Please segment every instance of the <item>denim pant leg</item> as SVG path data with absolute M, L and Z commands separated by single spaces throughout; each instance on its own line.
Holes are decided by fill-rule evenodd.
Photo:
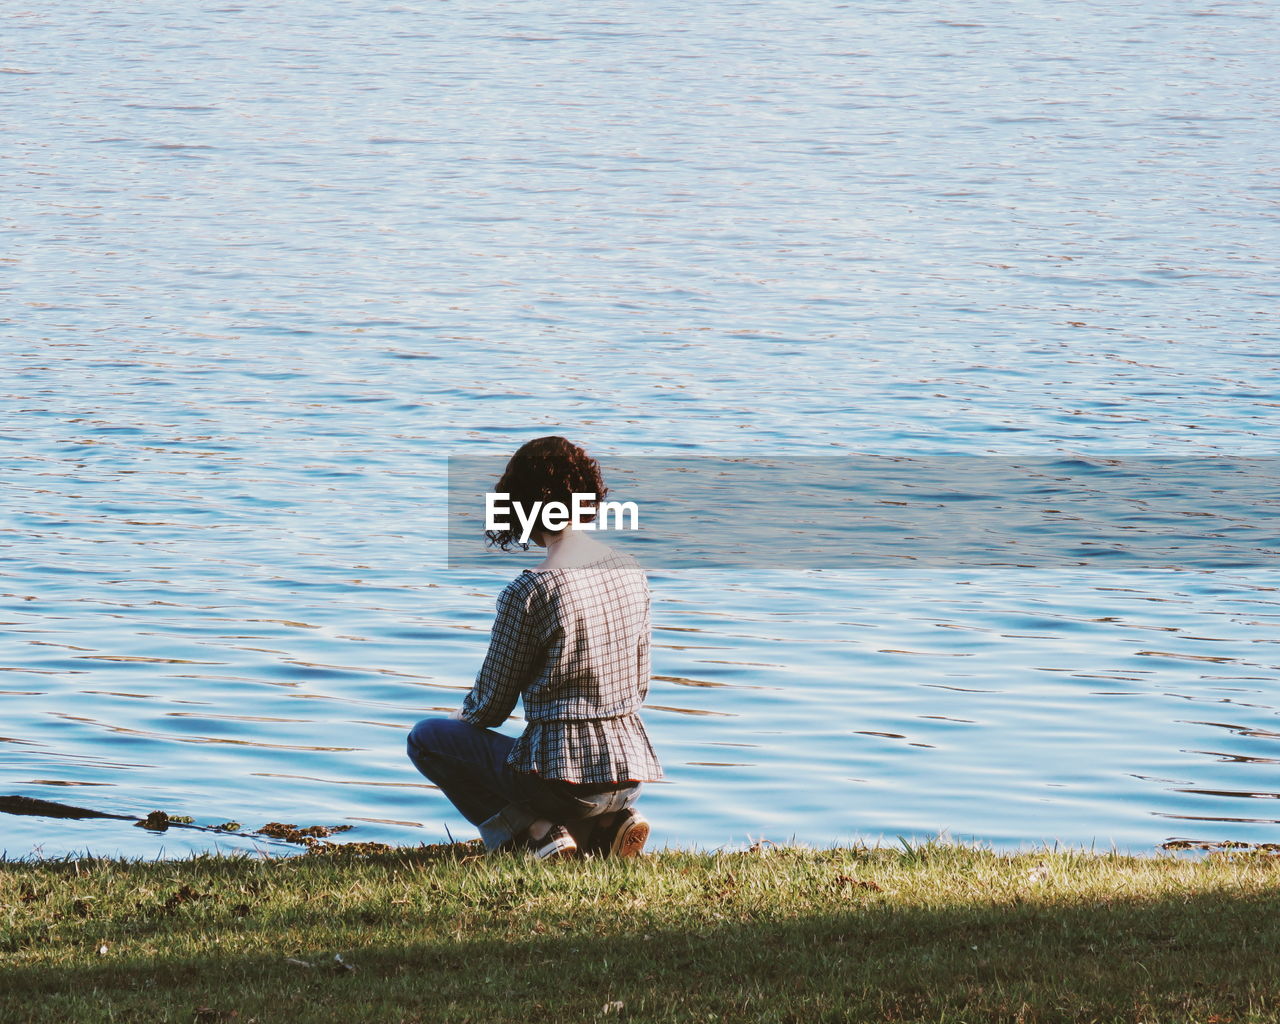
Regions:
M 458 720 L 445 718 L 429 718 L 418 722 L 410 732 L 407 741 L 408 756 L 420 773 L 435 783 L 460 813 L 484 833 L 484 823 L 502 814 L 512 802 L 508 794 L 506 759 L 515 741 L 511 737 Z M 523 815 L 513 807 L 506 830 L 516 835 L 536 819 L 536 815 Z
M 639 783 L 595 794 L 579 794 L 564 783 L 512 771 L 505 763 L 515 739 L 456 719 L 433 718 L 420 721 L 408 735 L 408 755 L 420 772 L 437 784 L 458 810 L 478 828 L 487 848 L 491 850 L 518 836 L 540 816 L 560 825 L 631 807 L 640 792 Z

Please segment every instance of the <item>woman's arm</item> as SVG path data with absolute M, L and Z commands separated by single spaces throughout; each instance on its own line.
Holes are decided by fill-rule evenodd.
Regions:
M 522 691 L 541 667 L 545 654 L 539 623 L 537 589 L 520 585 L 518 580 L 507 586 L 497 598 L 497 612 L 486 656 L 472 689 L 467 695 L 457 717 L 476 726 L 489 727 L 502 724 L 514 708 Z

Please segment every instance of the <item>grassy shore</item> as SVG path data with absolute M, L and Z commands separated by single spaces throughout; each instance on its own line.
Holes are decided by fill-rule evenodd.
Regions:
M 899 850 L 763 848 L 737 853 L 661 853 L 635 860 L 541 864 L 513 855 L 485 859 L 468 845 L 373 852 L 331 847 L 280 859 L 204 857 L 162 863 L 88 859 L 0 865 L 0 1021 L 238 1022 L 775 1021 L 950 1021 L 974 1024 L 1003 1021 L 1255 1022 L 1280 1020 L 1280 858 L 1267 851 L 1225 851 L 1191 859 L 1057 852 L 1005 855 L 973 848 L 933 844 Z

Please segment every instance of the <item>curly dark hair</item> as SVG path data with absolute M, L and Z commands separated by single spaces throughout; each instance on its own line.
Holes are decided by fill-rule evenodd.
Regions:
M 495 488 L 495 492 L 509 494 L 511 501 L 530 509 L 535 502 L 560 502 L 572 508 L 572 494 L 593 494 L 597 503 L 603 501 L 608 493 L 597 461 L 564 437 L 553 435 L 532 440 L 521 446 L 509 460 L 503 474 Z M 517 546 L 525 551 L 530 545 L 519 540 L 519 529 L 485 531 L 487 544 L 507 551 Z M 590 511 L 583 519 L 591 522 L 595 517 L 595 511 Z

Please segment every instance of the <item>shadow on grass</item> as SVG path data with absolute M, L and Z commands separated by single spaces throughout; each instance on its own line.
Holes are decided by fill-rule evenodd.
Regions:
M 286 934 L 342 943 L 342 949 L 277 947 L 269 921 L 174 918 L 171 945 L 204 950 L 199 956 L 129 956 L 127 934 L 101 963 L 5 969 L 0 1005 L 5 1021 L 125 1019 L 220 1021 L 524 1021 L 534 1019 L 718 1020 L 1141 1021 L 1256 1021 L 1280 1019 L 1280 891 L 1213 893 L 1157 900 L 1113 899 L 1049 905 L 1031 900 L 933 910 L 855 894 L 842 909 L 800 916 L 736 905 L 680 923 L 666 907 L 616 911 L 596 905 L 571 918 L 548 919 L 514 906 L 479 907 L 475 920 L 437 915 L 420 923 L 413 915 L 373 904 L 336 916 L 317 906 L 290 917 Z M 221 952 L 242 929 L 252 931 L 259 951 Z M 339 951 L 355 971 L 332 961 Z M 88 922 L 79 922 L 86 941 L 93 933 Z

